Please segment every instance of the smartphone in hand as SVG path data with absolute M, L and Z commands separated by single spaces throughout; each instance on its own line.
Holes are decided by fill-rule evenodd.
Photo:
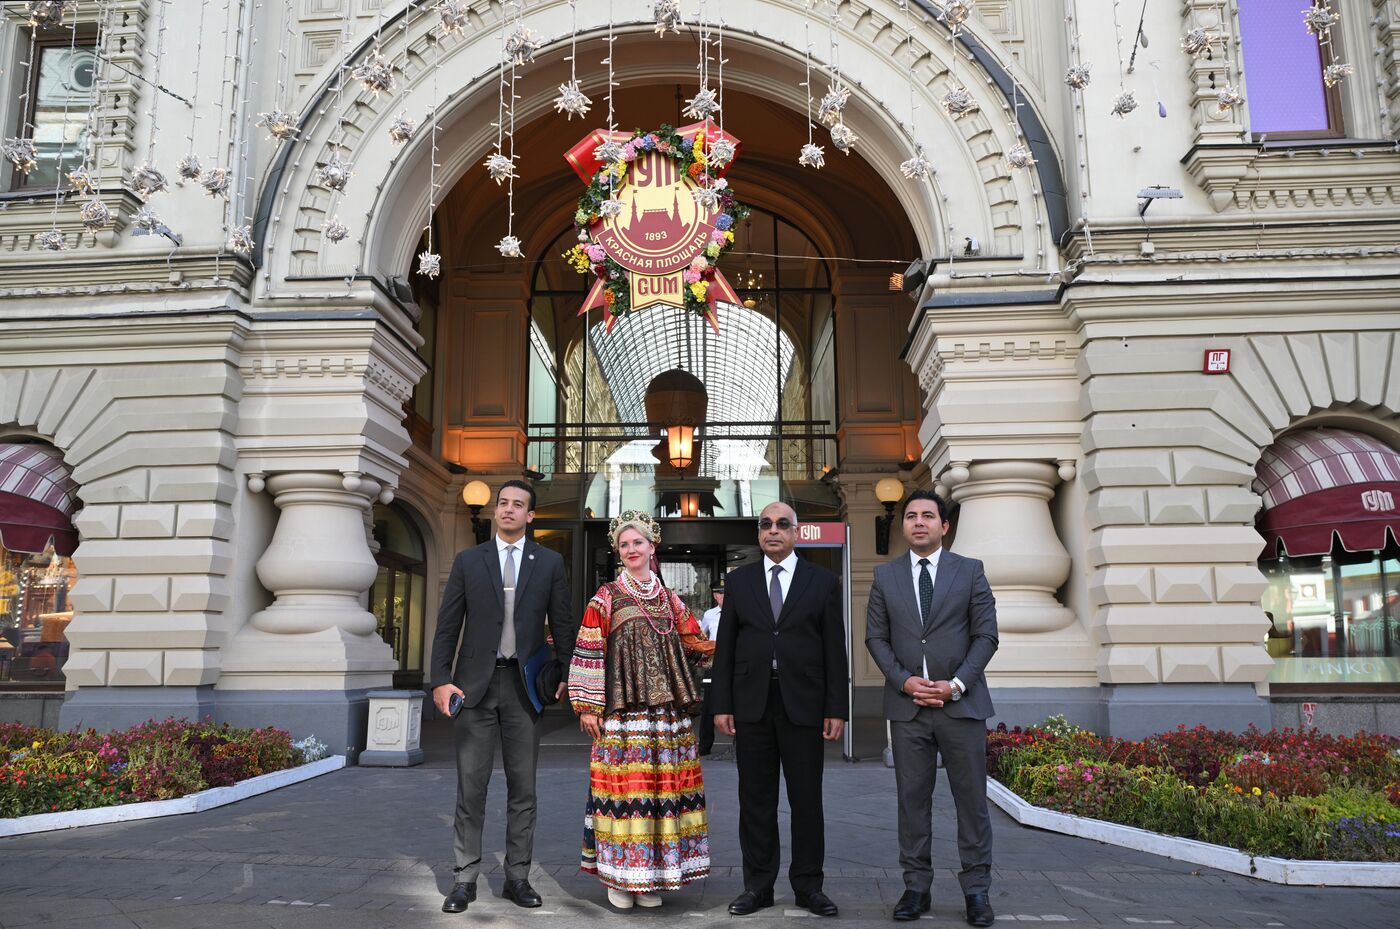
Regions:
M 448 703 L 448 716 L 455 717 L 461 709 L 464 703 L 464 697 L 459 693 L 454 693 L 450 695 Z

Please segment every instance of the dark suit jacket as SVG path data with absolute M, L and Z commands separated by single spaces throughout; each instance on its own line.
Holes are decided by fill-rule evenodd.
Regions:
M 504 595 L 496 538 L 457 553 L 438 613 L 431 665 L 431 688 L 452 682 L 464 692 L 464 706 L 473 707 L 481 701 L 492 676 L 504 618 Z M 572 615 L 562 556 L 527 539 L 519 556 L 514 613 L 517 654 L 522 670 L 527 659 L 545 643 L 545 620 L 553 636 L 555 654 L 567 673 L 578 629 L 578 620 Z
M 910 676 L 920 675 L 926 659 L 930 680 L 950 680 L 956 676 L 968 690 L 958 702 L 945 702 L 943 710 L 949 716 L 984 720 L 995 714 L 983 672 L 998 646 L 995 600 L 985 576 L 982 562 L 944 550 L 939 558 L 928 625 L 921 621 L 910 562 L 907 554 L 876 567 L 867 612 L 865 645 L 885 676 L 884 709 L 887 719 L 899 721 L 913 720 L 919 708 L 901 688 Z
M 728 575 L 712 672 L 710 711 L 716 715 L 733 715 L 742 722 L 757 722 L 765 712 L 773 661 L 776 656 L 783 705 L 790 720 L 800 726 L 821 726 L 824 718 L 849 718 L 846 636 L 841 606 L 839 580 L 834 574 L 799 558 L 780 617 L 775 624 L 769 600 L 764 561 L 739 567 Z

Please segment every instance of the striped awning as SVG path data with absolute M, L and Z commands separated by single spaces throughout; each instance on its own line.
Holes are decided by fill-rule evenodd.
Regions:
M 42 552 L 51 541 L 59 554 L 68 556 L 77 548 L 78 536 L 70 520 L 80 507 L 77 495 L 78 485 L 73 481 L 60 453 L 50 446 L 24 443 L 0 443 L 0 544 L 11 551 Z
M 1256 467 L 1256 486 L 1265 506 L 1257 525 L 1266 542 L 1266 555 L 1274 555 L 1281 549 L 1291 556 L 1324 554 L 1331 551 L 1335 540 L 1347 551 L 1379 550 L 1400 537 L 1400 453 L 1373 436 L 1345 429 L 1313 428 L 1284 436 L 1267 449 Z

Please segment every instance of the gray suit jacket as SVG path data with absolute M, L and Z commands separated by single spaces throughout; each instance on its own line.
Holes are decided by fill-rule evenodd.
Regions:
M 866 647 L 885 676 L 884 711 L 889 720 L 906 721 L 913 719 L 919 708 L 902 689 L 909 677 L 919 675 L 926 660 L 930 680 L 959 679 L 968 690 L 958 702 L 946 702 L 942 711 L 953 717 L 987 719 L 995 714 L 984 676 L 985 669 L 998 646 L 995 602 L 980 560 L 965 558 L 946 550 L 940 555 L 928 625 L 921 621 L 909 560 L 905 555 L 876 567 L 867 610 Z
M 492 677 L 504 619 L 504 592 L 495 537 L 457 554 L 441 602 L 433 646 L 430 688 L 453 682 L 463 691 L 465 707 L 474 707 L 481 701 Z M 570 613 L 570 596 L 561 555 L 527 538 L 520 555 L 514 613 L 517 653 L 522 670 L 527 659 L 545 643 L 545 620 L 553 636 L 555 654 L 567 674 L 579 623 Z

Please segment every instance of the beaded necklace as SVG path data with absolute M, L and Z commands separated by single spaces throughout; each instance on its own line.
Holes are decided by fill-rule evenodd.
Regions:
M 651 628 L 659 635 L 668 635 L 675 630 L 676 621 L 669 597 L 659 596 L 664 590 L 659 578 L 653 573 L 649 583 L 644 585 L 633 578 L 630 573 L 624 570 L 621 575 L 621 582 L 625 590 L 641 606 Z M 657 620 L 666 620 L 664 628 L 658 625 Z

